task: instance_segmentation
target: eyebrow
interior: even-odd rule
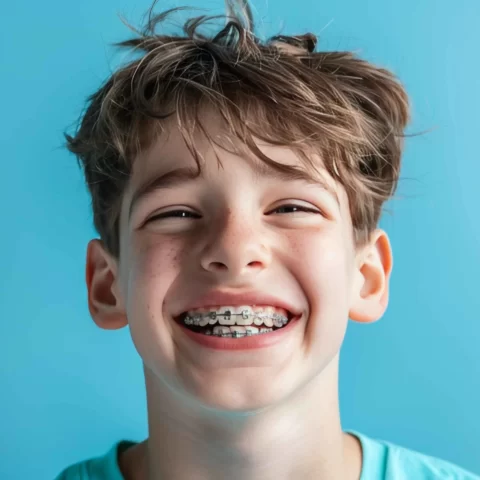
[[[201,176],[201,172],[199,172],[198,168],[188,167],[181,167],[159,175],[150,178],[145,182],[139,186],[132,196],[129,211],[129,218],[130,218],[136,204],[156,191],[169,188],[190,182]]]
[[[190,167],[181,167],[170,171],[157,175],[149,179],[138,187],[133,194],[130,205],[128,217],[130,218],[135,207],[139,202],[153,193],[163,189],[173,188],[182,184],[188,183],[202,177],[202,173],[198,168]],[[284,181],[301,180],[310,185],[319,186],[330,194],[340,207],[340,203],[336,190],[320,175],[314,177],[308,173],[300,170],[295,172],[278,170],[263,164],[254,165],[254,171],[258,177],[267,176]]]

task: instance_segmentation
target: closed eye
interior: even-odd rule
[[[161,219],[174,218],[201,218],[201,216],[193,212],[187,210],[183,210],[177,209],[178,210],[174,210],[160,213],[153,216],[149,219],[146,221],[149,222],[155,220]]]
[[[177,209],[157,214],[148,219],[147,223],[151,221],[165,219],[176,218],[195,219],[202,218],[199,214],[192,212],[188,210]],[[282,215],[296,213],[300,212],[318,214],[322,214],[322,212],[317,209],[307,207],[302,205],[294,204],[285,204],[267,213],[267,215],[271,215],[273,213],[278,213]]]
[[[276,208],[276,209],[272,210],[269,214],[271,213],[278,212],[282,214],[302,212],[312,213],[316,214],[320,214],[323,213],[319,210],[314,208],[310,208],[302,205],[294,204],[287,204]]]

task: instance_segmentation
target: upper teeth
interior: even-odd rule
[[[270,306],[261,307],[244,305],[246,306],[231,306],[213,307],[209,309],[197,309],[188,311],[187,315],[183,321],[188,325],[195,325],[204,327],[208,324],[213,325],[217,324],[224,325],[239,325],[246,326],[254,324],[261,325],[281,327],[288,322],[288,315],[286,310]]]

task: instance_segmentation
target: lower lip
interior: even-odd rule
[[[205,347],[220,350],[248,350],[269,347],[283,340],[286,335],[298,324],[301,316],[297,316],[292,318],[286,326],[272,332],[248,336],[240,338],[229,338],[219,337],[212,335],[207,335],[194,332],[183,325],[179,323],[182,330],[186,335],[197,343]]]

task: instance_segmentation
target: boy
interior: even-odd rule
[[[76,137],[66,136],[69,150],[80,158],[92,197],[94,221],[101,238],[88,243],[86,274],[89,310],[97,325],[108,330],[129,326],[132,338],[143,361],[147,393],[149,436],[143,443],[118,442],[106,455],[74,465],[62,473],[58,479],[147,480],[288,480],[479,479],[455,465],[341,429],[337,387],[339,353],[349,318],[358,322],[374,322],[384,314],[388,301],[392,254],[387,234],[377,227],[383,203],[393,195],[398,181],[404,130],[409,120],[408,96],[393,75],[346,52],[315,52],[316,38],[313,34],[296,37],[278,36],[263,44],[253,34],[252,14],[247,4],[241,8],[227,2],[227,26],[210,39],[197,31],[206,18],[187,21],[184,37],[161,35],[153,31],[171,12],[152,18],[139,38],[120,43],[144,51],[146,55],[116,72],[92,98]]]

